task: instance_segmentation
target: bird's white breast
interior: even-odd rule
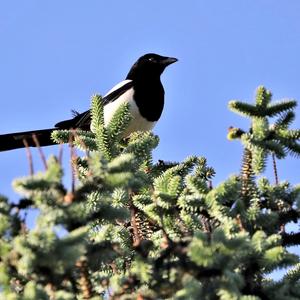
[[[133,101],[134,90],[135,89],[131,88],[122,94],[119,98],[112,102],[105,105],[104,108],[104,121],[106,126],[108,125],[114,114],[120,106],[120,105],[124,103],[128,103],[131,115],[132,115],[132,119],[124,133],[124,137],[129,136],[132,132],[139,131],[147,131],[152,130],[156,122],[151,122],[142,117],[136,104],[134,100]],[[132,80],[124,80],[112,88],[105,96],[126,84]]]

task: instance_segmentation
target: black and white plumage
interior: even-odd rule
[[[104,119],[106,126],[122,103],[128,103],[132,119],[124,133],[124,137],[129,136],[131,132],[140,131],[146,131],[151,130],[159,119],[162,113],[164,105],[164,89],[160,77],[166,67],[178,60],[175,58],[161,56],[153,53],[149,53],[139,58],[131,68],[125,80],[115,86],[103,97],[104,111]],[[77,115],[71,119],[59,122],[55,126],[55,128],[14,133],[0,135],[0,151],[10,150],[24,147],[24,138],[29,146],[36,146],[36,142],[32,139],[32,135],[36,136],[41,146],[53,145],[54,143],[51,138],[52,130],[77,128],[85,130],[90,130],[91,119],[89,110],[85,112]]]

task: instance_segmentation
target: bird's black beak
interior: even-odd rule
[[[162,60],[164,61],[162,62],[165,67],[178,61],[178,59],[176,58],[170,57],[166,57]]]

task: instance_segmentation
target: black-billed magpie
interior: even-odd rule
[[[151,130],[159,119],[162,113],[164,105],[164,89],[159,77],[167,66],[177,61],[176,58],[162,56],[154,53],[150,53],[140,57],[131,68],[125,80],[121,82],[114,87],[103,97],[104,109],[104,120],[107,125],[115,112],[122,103],[129,103],[130,112],[132,116],[132,120],[124,133],[124,137],[129,136],[131,132],[140,131],[146,131]],[[91,118],[89,109],[88,111],[78,114],[71,119],[62,121],[56,124],[54,128],[13,133],[0,135],[0,151],[10,150],[25,147],[24,140],[26,140],[28,146],[36,147],[36,142],[33,138],[34,134],[38,140],[40,146],[46,146],[55,144],[51,138],[51,134],[54,130],[61,129],[77,129],[90,130]]]

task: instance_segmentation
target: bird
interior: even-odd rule
[[[123,134],[124,137],[128,137],[132,133],[136,131],[147,131],[152,130],[156,123],[160,119],[164,105],[164,89],[160,78],[166,67],[178,61],[178,58],[164,56],[153,53],[149,53],[140,57],[131,67],[125,79],[113,87],[102,99],[104,107],[104,120],[105,126],[109,123],[114,114],[123,103],[128,103],[131,120],[127,128]],[[76,112],[72,118],[56,123],[53,128],[12,133],[0,135],[0,151],[6,151],[25,147],[48,146],[56,143],[51,139],[51,135],[54,130],[73,129],[91,130],[91,116],[90,109],[82,113]]]

